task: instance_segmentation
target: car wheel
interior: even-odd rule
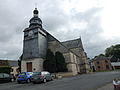
[[[44,78],[43,81],[45,84],[47,80]]]
[[[12,81],[14,81],[13,77],[10,81],[14,82]]]
[[[27,83],[30,83],[30,79],[27,79]]]
[[[34,84],[36,84],[36,82],[31,82]]]
[[[53,78],[51,78],[51,81],[53,81]]]

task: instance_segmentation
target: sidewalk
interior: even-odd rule
[[[101,87],[102,88],[95,89],[98,90],[114,90],[114,88],[112,84],[113,83],[110,83],[106,85]]]

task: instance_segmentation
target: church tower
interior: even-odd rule
[[[39,17],[39,12],[36,7],[35,10],[33,12],[33,16],[30,20],[29,23],[30,23],[28,28],[27,28],[23,31],[24,33],[23,49],[23,57],[21,69],[22,72],[35,72],[42,71],[43,69],[43,62],[46,56],[47,46],[47,35],[45,31],[42,27],[42,21]]]

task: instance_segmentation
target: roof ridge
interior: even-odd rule
[[[77,38],[75,39],[74,39],[63,41],[61,43],[69,42],[74,41],[76,41],[80,39],[81,38]]]

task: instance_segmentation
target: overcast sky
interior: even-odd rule
[[[8,59],[17,60],[22,53],[23,39],[23,31],[27,26],[28,28],[30,18],[32,18],[33,14],[34,13],[32,13],[35,7],[35,3],[37,3],[37,7],[39,11],[39,16],[42,20],[44,29],[45,29],[59,40],[62,41],[70,40],[78,38],[81,36],[82,40],[85,50],[90,58],[91,58],[101,53],[104,53],[104,50],[112,45],[119,44],[120,42],[120,9],[119,11],[120,5],[120,0],[0,0],[0,52],[0,59]]]

